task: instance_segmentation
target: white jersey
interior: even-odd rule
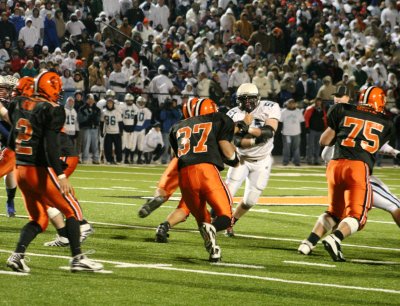
[[[134,104],[130,105],[128,105],[125,103],[121,103],[120,106],[120,110],[122,115],[124,126],[133,126],[135,122],[135,117],[138,113],[139,111],[138,107]]]
[[[259,104],[255,110],[251,114],[253,115],[254,119],[250,126],[259,128],[265,126],[267,119],[275,119],[280,121],[281,117],[281,112],[279,104],[271,101],[263,100]],[[266,143],[260,144],[250,148],[239,148],[237,149],[240,156],[250,160],[258,160],[264,158],[268,155],[270,155],[273,149],[273,138],[270,138]],[[239,109],[239,107],[236,107],[228,111],[227,115],[235,122],[243,120],[245,116],[246,112]]]
[[[146,135],[144,139],[143,152],[153,152],[159,144],[160,144],[163,148],[164,144],[162,137],[162,133],[154,128],[152,128]]]
[[[116,109],[110,110],[106,108],[102,111],[101,116],[101,122],[104,122],[104,134],[118,134],[120,133],[119,124],[122,120],[122,117],[120,111]]]
[[[73,108],[71,109],[67,108],[63,108],[65,109],[66,119],[64,125],[64,132],[68,135],[75,135],[78,130],[79,132],[79,124],[77,118],[77,113],[75,109]]]
[[[144,130],[150,126],[151,116],[152,118],[152,113],[148,108],[144,107],[145,108],[139,108],[137,116],[137,123],[134,130],[138,132],[144,131]]]

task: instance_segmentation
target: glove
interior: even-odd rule
[[[236,125],[240,130],[242,133],[247,134],[249,129],[249,125],[248,125],[243,121],[238,121],[236,124]]]

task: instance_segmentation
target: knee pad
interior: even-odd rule
[[[351,231],[351,234],[353,234],[358,231],[359,227],[359,223],[357,219],[352,217],[346,217],[340,222],[346,223],[349,227]]]
[[[61,212],[57,209],[53,207],[49,207],[47,210],[47,213],[50,219],[52,219],[58,215],[59,214],[61,214]]]
[[[321,223],[326,231],[327,232],[331,231],[334,226],[336,226],[337,222],[334,220],[332,216],[327,213],[324,213],[318,217],[318,222]]]

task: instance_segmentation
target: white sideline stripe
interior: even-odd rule
[[[266,281],[283,283],[290,284],[304,285],[322,287],[326,287],[342,289],[347,289],[363,291],[383,292],[386,293],[400,294],[400,291],[396,290],[380,288],[375,288],[355,286],[334,284],[320,283],[291,280],[268,277],[259,276],[242,274],[221,272],[198,270],[182,268],[166,267],[154,267],[153,269],[165,270],[172,271],[184,272],[209,275],[224,276],[242,278],[260,280]]]
[[[300,265],[315,266],[326,267],[331,268],[335,268],[336,266],[337,265],[327,264],[313,263],[301,261],[283,261],[283,263],[294,264]]]
[[[12,275],[19,276],[27,276],[30,274],[28,273],[16,272],[12,271],[8,271],[0,270],[0,274]]]
[[[352,259],[347,261],[358,263],[366,263],[384,265],[400,265],[400,262],[386,261],[378,261],[372,260],[356,259]]]
[[[334,284],[319,283],[291,280],[276,278],[242,274],[222,272],[219,272],[200,270],[181,268],[176,268],[168,265],[156,264],[151,265],[147,264],[139,265],[141,264],[131,264],[136,268],[142,268],[163,270],[172,271],[184,272],[208,275],[223,276],[242,278],[251,279],[290,284],[305,285],[309,286],[326,287],[342,289],[349,289],[363,291],[383,292],[386,293],[400,294],[400,291],[396,290],[380,288],[374,288],[354,286]],[[66,258],[66,256],[52,255],[43,254],[27,253],[31,256],[47,257],[58,258]],[[97,262],[112,263],[119,265],[129,265],[129,263],[111,261],[103,260],[96,260]],[[113,271],[105,270],[97,271],[97,273],[113,273]],[[0,248],[0,252],[12,253],[10,251],[2,250]],[[69,269],[69,267],[59,267],[62,269]]]
[[[241,268],[258,269],[265,269],[265,267],[263,266],[254,265],[242,264],[228,263],[220,262],[217,262],[213,263],[209,263],[212,265],[219,266],[236,267]]]

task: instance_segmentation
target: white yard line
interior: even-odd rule
[[[301,261],[283,261],[283,263],[292,264],[300,265],[313,266],[323,267],[334,268],[336,267],[336,265],[328,264],[313,263]]]
[[[369,264],[382,265],[400,265],[400,262],[386,261],[377,261],[373,260],[357,259],[356,259],[347,260],[347,261],[357,263]]]
[[[211,263],[211,265],[219,266],[234,267],[242,268],[257,269],[265,269],[265,267],[263,266],[254,265],[242,264],[231,263],[219,262],[214,262],[216,263]]]
[[[327,283],[311,282],[293,280],[261,276],[234,273],[210,271],[194,269],[178,268],[169,265],[155,264],[132,264],[124,262],[111,261],[101,260],[96,260],[94,261],[105,263],[112,263],[120,266],[120,267],[125,265],[130,268],[138,268],[153,269],[171,271],[182,272],[206,275],[221,276],[249,279],[272,282],[300,285],[344,289],[363,291],[381,292],[383,293],[400,294],[399,290],[388,289],[384,288],[376,288],[356,286],[344,285]],[[52,255],[32,253],[27,253],[27,255],[34,256],[44,257],[61,258],[66,258],[66,256]],[[10,253],[10,251],[0,249],[0,252],[6,253]],[[114,271],[106,270],[102,273],[112,273]],[[63,269],[69,269],[69,267],[60,267]],[[99,270],[98,273],[101,273]]]
[[[30,274],[28,273],[17,272],[11,271],[6,271],[0,270],[0,274],[10,275],[21,276],[26,276]]]

